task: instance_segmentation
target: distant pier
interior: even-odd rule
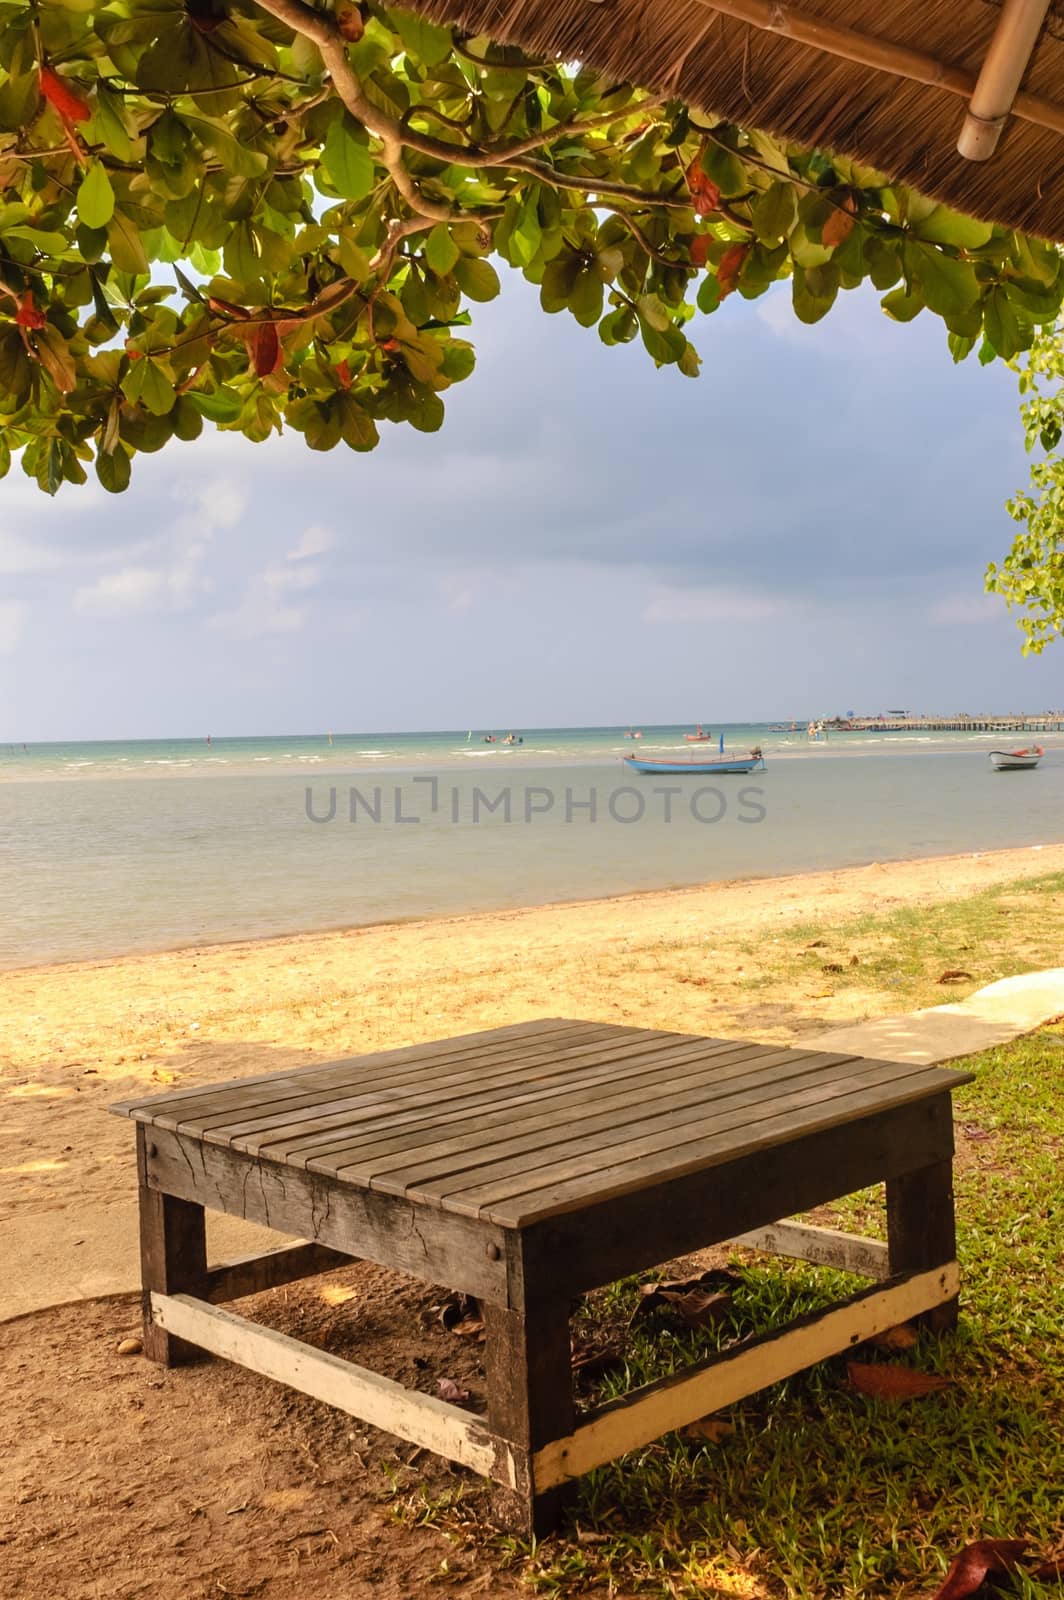
[[[1064,733],[1064,710],[1033,714],[928,716],[890,716],[823,719],[823,726],[826,731],[889,732],[906,733],[917,732],[1024,733]]]

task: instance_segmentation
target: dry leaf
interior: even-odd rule
[[[582,1342],[574,1338],[571,1344],[571,1364],[573,1372],[580,1372],[587,1376],[603,1372],[623,1361],[623,1353],[619,1346],[608,1342],[600,1344]]]
[[[718,1443],[724,1439],[733,1435],[735,1431],[734,1426],[723,1418],[711,1416],[707,1416],[684,1427],[681,1431],[681,1437]]]
[[[972,1141],[982,1141],[991,1139],[992,1135],[989,1131],[985,1130],[974,1124],[962,1124],[962,1131],[967,1138]]]
[[[979,1591],[988,1575],[1007,1574],[1016,1570],[1028,1545],[1028,1540],[986,1539],[969,1544],[955,1559],[942,1585],[935,1593],[933,1600],[963,1600]]]
[[[845,968],[842,964],[833,962],[824,964],[821,969],[825,974],[836,974],[844,972]]]
[[[474,1297],[463,1293],[455,1293],[448,1296],[440,1307],[439,1320],[447,1330],[465,1338],[484,1340],[484,1325],[478,1302]]]
[[[443,1377],[437,1380],[437,1396],[442,1400],[454,1403],[460,1403],[470,1399],[470,1392],[454,1380],[448,1377]]]
[[[918,1332],[912,1323],[905,1323],[887,1330],[881,1334],[874,1337],[870,1342],[878,1348],[890,1351],[901,1351],[913,1348],[918,1342]]]
[[[827,947],[827,941],[822,939],[818,939],[813,941],[803,948],[809,950]]]
[[[667,1310],[678,1316],[686,1326],[707,1328],[717,1325],[727,1317],[732,1305],[732,1290],[741,1281],[734,1273],[713,1269],[693,1279],[648,1283],[640,1286],[640,1299],[633,1313],[633,1321],[657,1311]]]
[[[946,969],[936,981],[941,984],[972,979],[972,974],[966,970],[960,969]]]
[[[848,1379],[851,1387],[863,1394],[876,1398],[899,1401],[923,1396],[949,1387],[952,1380],[936,1375],[923,1373],[911,1368],[885,1363],[868,1363],[848,1362],[847,1367]]]

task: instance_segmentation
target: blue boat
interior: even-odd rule
[[[656,759],[639,756],[625,756],[621,759],[634,770],[644,774],[661,775],[697,775],[746,774],[765,767],[762,752],[758,748],[746,757],[729,757],[719,756],[715,759],[677,758]]]

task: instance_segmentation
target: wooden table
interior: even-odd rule
[[[127,1102],[112,1109],[137,1121],[146,1354],[168,1366],[204,1349],[287,1384],[492,1478],[504,1520],[525,1533],[550,1528],[572,1478],[916,1315],[952,1326],[958,1289],[951,1176],[951,1092],[971,1075],[929,1067],[588,1022],[547,1019],[407,1048]],[[728,1349],[576,1420],[570,1374],[569,1303],[582,1292],[703,1246],[726,1240],[849,1269],[879,1282],[857,1295],[770,1336]],[[487,1416],[482,1418],[222,1310],[216,1304],[334,1267],[359,1256],[479,1298],[484,1315]],[[885,1244],[779,1219],[885,1180],[889,1239]],[[205,1258],[204,1207],[241,1216],[304,1241],[263,1256],[211,1268]]]

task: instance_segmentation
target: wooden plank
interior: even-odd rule
[[[550,1129],[573,1127],[575,1109],[584,1109],[588,1118],[597,1115],[623,1117],[626,1107],[667,1093],[686,1094],[689,1103],[723,1094],[733,1071],[738,1073],[740,1056],[746,1071],[763,1057],[770,1061],[776,1057],[758,1047],[724,1045],[711,1055],[700,1042],[692,1047],[659,1048],[635,1058],[626,1053],[616,1061],[581,1072],[575,1084],[569,1074],[559,1083],[536,1084],[529,1093],[488,1097],[487,1108],[473,1107],[451,1129],[440,1118],[423,1121],[415,1131],[401,1125],[393,1135],[389,1130],[395,1119],[387,1117],[380,1137],[364,1138],[360,1127],[346,1145],[314,1157],[318,1169],[342,1172],[355,1167],[367,1174],[399,1169],[408,1159],[423,1163],[432,1157],[474,1150],[482,1162],[498,1155],[509,1140],[547,1129],[541,1144],[551,1145]],[[522,1104],[535,1110],[535,1115],[513,1114]]]
[[[828,1310],[806,1318],[784,1330],[665,1378],[595,1413],[567,1437],[552,1441],[536,1453],[533,1464],[535,1483],[542,1488],[562,1484],[685,1425],[823,1361],[957,1296],[959,1281],[959,1266],[953,1261],[867,1291]]]
[[[203,1119],[182,1120],[175,1131],[202,1133],[217,1142],[245,1144],[244,1135],[273,1132],[283,1138],[291,1127],[293,1139],[314,1132],[316,1124],[333,1131],[334,1138],[348,1126],[356,1130],[362,1120],[396,1116],[421,1107],[422,1120],[431,1106],[440,1113],[468,1102],[490,1101],[509,1092],[537,1092],[541,1084],[562,1083],[569,1086],[593,1067],[673,1046],[671,1036],[648,1031],[642,1038],[618,1044],[609,1039],[586,1039],[575,1045],[538,1044],[519,1054],[467,1059],[437,1076],[420,1071],[407,1083],[382,1090],[365,1082],[364,1073],[349,1083],[338,1080],[305,1096],[243,1108],[230,1108],[226,1113]]]
[[[847,1079],[793,1090],[781,1095],[770,1108],[762,1101],[755,1116],[742,1107],[708,1121],[699,1129],[670,1127],[644,1135],[627,1136],[623,1128],[608,1146],[605,1140],[590,1154],[579,1141],[557,1145],[550,1162],[533,1171],[500,1165],[480,1171],[475,1184],[462,1187],[451,1182],[410,1184],[407,1194],[429,1200],[445,1194],[450,1206],[472,1215],[540,1215],[686,1171],[700,1165],[732,1159],[756,1148],[769,1148],[796,1134],[816,1128],[832,1126],[888,1106],[941,1091],[936,1068],[888,1063],[864,1063]]]
[[[948,1095],[875,1113],[827,1130],[808,1132],[773,1149],[770,1160],[759,1150],[720,1165],[695,1167],[692,1171],[540,1219],[522,1221],[523,1280],[527,1294],[564,1293],[573,1296],[754,1228],[766,1225],[943,1159],[952,1149],[952,1125]]]
[[[203,1293],[207,1270],[204,1209],[193,1197],[187,1198],[161,1191],[149,1182],[149,1149],[143,1126],[136,1129],[143,1334],[144,1355],[167,1368],[195,1360],[197,1351],[156,1324],[151,1313],[152,1291]]]
[[[282,1246],[267,1252],[247,1256],[212,1266],[206,1271],[204,1297],[213,1303],[224,1302],[255,1294],[301,1279],[351,1265],[356,1258],[312,1242],[301,1241],[295,1244]]]
[[[342,1174],[352,1174],[390,1193],[464,1190],[470,1182],[498,1176],[523,1188],[544,1167],[553,1169],[568,1152],[578,1152],[585,1165],[592,1166],[598,1153],[618,1144],[673,1129],[676,1143],[684,1143],[705,1128],[718,1126],[729,1113],[743,1120],[764,1098],[769,1067],[774,1098],[779,1100],[779,1083],[799,1079],[824,1083],[819,1056],[780,1051],[747,1057],[736,1076],[723,1081],[719,1074],[702,1072],[660,1100],[646,1094],[625,1101],[611,1094],[602,1110],[594,1100],[587,1103],[583,1117],[566,1112],[509,1123],[502,1138],[491,1139],[463,1128],[456,1134],[412,1151],[400,1148],[389,1160],[375,1148],[353,1162],[333,1167]]]
[[[398,1047],[366,1055],[302,1067],[279,1069],[276,1073],[220,1081],[212,1085],[196,1085],[146,1096],[139,1096],[113,1103],[108,1109],[114,1114],[133,1117],[142,1112],[148,1113],[162,1102],[174,1102],[238,1089],[250,1082],[264,1084],[275,1083],[290,1076],[293,1071],[317,1075],[326,1073],[352,1060],[362,1061],[383,1067],[400,1058],[411,1057],[418,1053],[459,1048],[487,1038],[520,1037],[533,1032],[572,1026],[570,1019],[552,1018],[538,1018],[522,1023],[456,1036],[450,1039],[427,1041],[421,1045]]]
[[[951,1159],[942,1159],[913,1172],[888,1180],[886,1187],[889,1259],[892,1273],[918,1271],[954,1253],[956,1247],[952,1163]],[[958,1308],[956,1299],[937,1308],[927,1321],[937,1331],[947,1331],[957,1326]]]
[[[490,1431],[481,1419],[429,1395],[418,1393],[378,1374],[190,1296],[152,1294],[152,1315],[158,1326],[218,1356],[310,1396],[389,1433],[471,1468],[484,1476],[499,1478],[513,1487],[515,1480],[511,1454],[506,1444]]]
[[[257,1160],[160,1129],[148,1129],[147,1183],[150,1187],[266,1226],[295,1239],[306,1239],[354,1257],[364,1257],[424,1280],[497,1303],[508,1303],[504,1231],[487,1224],[357,1188],[320,1175]]]
[[[564,1493],[560,1488],[540,1494],[534,1482],[532,1463],[535,1452],[554,1438],[567,1435],[573,1429],[575,1412],[572,1390],[569,1301],[556,1297],[543,1297],[521,1309],[487,1306],[483,1308],[485,1331],[484,1362],[488,1396],[488,1415],[491,1429],[509,1443],[515,1471],[513,1488],[493,1496],[496,1520],[526,1539],[549,1532],[557,1521]]]
[[[835,1267],[858,1275],[881,1280],[891,1275],[887,1245],[883,1242],[827,1228],[790,1221],[781,1221],[735,1236],[730,1243],[761,1252],[804,1260],[819,1265]]]
[[[242,1149],[263,1149],[277,1159],[277,1146],[283,1150],[283,1159],[305,1162],[311,1158],[332,1157],[348,1147],[362,1148],[374,1133],[379,1138],[414,1136],[485,1115],[509,1115],[512,1109],[563,1096],[581,1097],[637,1075],[653,1075],[662,1057],[682,1053],[699,1062],[734,1051],[735,1046],[727,1042],[708,1044],[699,1040],[694,1045],[675,1046],[666,1034],[636,1045],[619,1045],[607,1051],[596,1050],[595,1061],[563,1062],[557,1071],[543,1068],[500,1083],[496,1078],[481,1078],[465,1092],[441,1106],[432,1090],[412,1097],[380,1119],[378,1128],[361,1124],[346,1129],[343,1125],[314,1127],[305,1137],[265,1136],[261,1143],[242,1138],[238,1143]]]
[[[534,1082],[525,1077],[500,1083],[493,1079],[441,1105],[431,1091],[410,1098],[383,1117],[351,1126],[342,1114],[293,1126],[290,1132],[282,1128],[264,1130],[260,1137],[240,1136],[235,1142],[239,1148],[269,1154],[271,1159],[294,1160],[298,1165],[313,1157],[333,1155],[352,1145],[359,1150],[381,1138],[407,1138],[415,1144],[418,1135],[431,1134],[443,1126],[464,1125],[481,1116],[506,1120],[521,1106],[559,1103],[562,1098],[579,1102],[616,1084],[619,1090],[635,1077],[651,1082],[658,1069],[656,1063],[663,1054],[671,1059],[674,1049],[654,1040],[653,1047],[618,1046],[592,1066],[581,1065],[579,1073],[564,1068],[556,1073],[536,1073]],[[735,1047],[724,1043],[707,1048],[700,1043],[686,1048],[694,1063],[692,1072],[703,1072],[712,1054],[727,1055]]]
[[[260,1118],[311,1107],[326,1112],[340,1095],[361,1096],[382,1106],[400,1103],[409,1095],[431,1087],[441,1102],[462,1085],[477,1082],[491,1072],[504,1082],[546,1060],[566,1060],[571,1051],[579,1054],[593,1047],[596,1041],[611,1042],[611,1029],[585,1026],[574,1035],[571,1026],[524,1041],[495,1041],[485,1046],[395,1065],[388,1074],[382,1074],[373,1062],[360,1057],[336,1063],[321,1078],[296,1075],[260,1090],[255,1079],[229,1094],[158,1111],[154,1123],[181,1132],[218,1131],[222,1143],[229,1125],[251,1118],[250,1127]]]

